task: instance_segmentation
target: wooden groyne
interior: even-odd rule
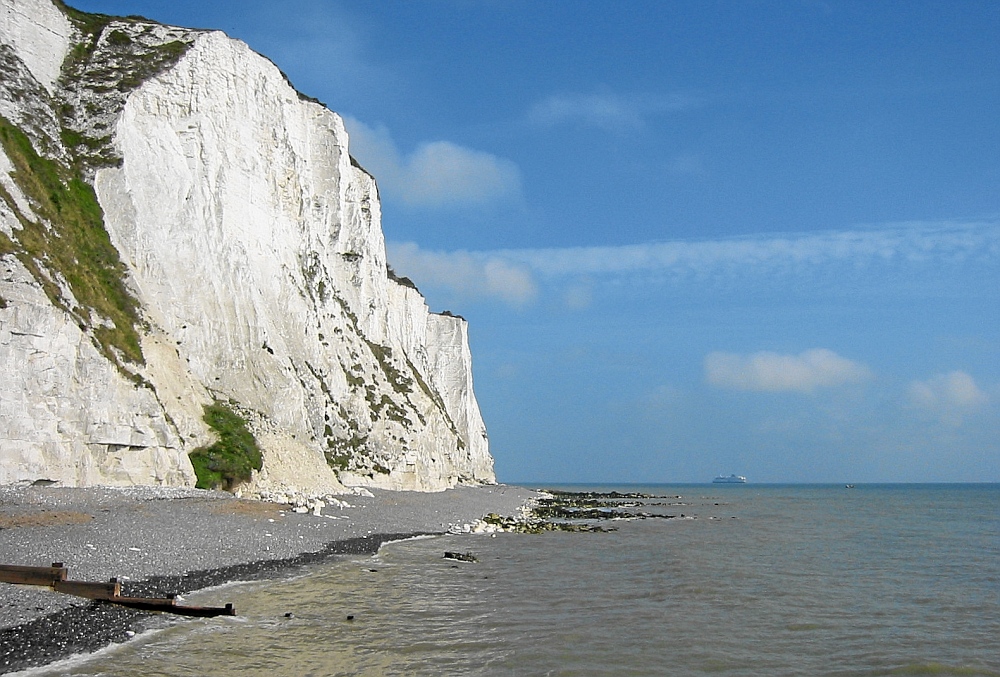
[[[162,612],[198,617],[211,617],[223,615],[236,615],[234,606],[230,604],[220,607],[187,606],[177,604],[175,596],[160,598],[126,597],[121,595],[121,585],[118,579],[112,578],[106,583],[68,580],[68,569],[61,563],[54,563],[48,567],[39,567],[8,565],[0,565],[0,582],[22,585],[30,585],[48,587],[54,591],[88,599],[106,602],[140,610]]]

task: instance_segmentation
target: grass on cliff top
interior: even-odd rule
[[[57,4],[73,25],[78,29],[77,40],[62,64],[60,83],[62,90],[61,103],[57,108],[60,117],[62,143],[72,154],[79,170],[87,176],[100,167],[118,166],[123,160],[113,145],[113,121],[124,106],[128,94],[151,78],[163,72],[178,61],[193,43],[186,39],[160,42],[150,25],[159,23],[136,15],[122,17],[82,12],[56,0]]]
[[[121,360],[142,365],[143,359],[137,327],[139,323],[138,304],[125,285],[126,270],[104,227],[103,213],[92,187],[57,162],[38,156],[26,134],[0,116],[0,142],[15,168],[12,178],[32,203],[32,208],[43,222],[38,224],[20,213],[9,195],[0,195],[17,215],[22,229],[14,233],[14,241],[0,233],[0,253],[14,253],[42,286],[53,304],[71,313],[84,331],[89,329],[100,351],[121,368]],[[55,278],[65,279],[73,298],[65,298]]]
[[[115,17],[98,13],[87,13],[69,6],[62,0],[55,0],[54,4],[81,30],[88,33],[96,33]]]
[[[196,488],[207,489],[222,489],[231,491],[240,484],[249,480],[253,470],[260,470],[262,466],[262,456],[255,438],[247,428],[244,420],[223,403],[217,402],[205,407],[203,419],[217,434],[220,439],[212,445],[195,449],[189,455],[197,477]]]

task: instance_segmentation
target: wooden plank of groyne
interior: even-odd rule
[[[68,571],[61,563],[53,563],[52,567],[40,567],[5,565],[0,565],[0,582],[25,585],[34,585],[50,587],[61,581],[66,580]]]
[[[173,598],[142,598],[116,597],[105,601],[123,606],[141,610],[162,612],[195,617],[212,617],[224,615],[234,616],[236,613],[233,604],[227,604],[223,607],[182,606],[177,604]]]
[[[164,612],[193,617],[212,617],[224,615],[235,616],[236,612],[232,603],[221,607],[179,606],[173,597],[165,598],[142,598],[121,596],[121,584],[115,577],[106,583],[101,583],[67,580],[68,570],[60,563],[53,563],[52,567],[37,567],[6,565],[0,565],[0,582],[24,585],[32,585],[48,587],[57,592],[94,600],[99,600],[141,610]]]
[[[106,600],[120,596],[121,592],[121,587],[120,582],[116,579],[112,579],[106,583],[96,583],[76,581],[57,581],[52,585],[53,591],[94,600]]]

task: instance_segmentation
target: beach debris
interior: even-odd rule
[[[288,490],[290,491],[258,492],[252,496],[255,500],[282,505],[287,505],[292,512],[300,514],[310,513],[316,516],[332,517],[323,513],[324,508],[349,509],[355,507],[346,501],[329,494],[310,494]]]
[[[444,554],[444,558],[458,561],[475,563],[478,562],[478,558],[471,553],[462,553],[450,551],[446,551]]]
[[[177,604],[180,598],[174,595],[163,598],[149,598],[122,596],[120,579],[112,578],[106,583],[68,580],[68,569],[59,561],[48,567],[41,567],[10,565],[0,565],[0,582],[22,585],[31,585],[47,587],[56,592],[141,610],[173,613],[179,615],[198,617],[211,617],[223,615],[236,615],[233,604],[227,604],[223,607],[186,606]]]
[[[454,525],[447,530],[452,534],[481,534],[492,533],[504,530],[500,525],[489,522],[488,519],[480,519],[474,522],[460,525]]]

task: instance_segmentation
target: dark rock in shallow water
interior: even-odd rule
[[[601,507],[588,508],[574,507],[566,507],[554,504],[540,505],[532,511],[535,517],[541,519],[562,519],[595,520],[622,519],[638,516],[635,513]]]
[[[443,554],[445,559],[449,559],[466,562],[478,562],[478,560],[473,554],[469,553],[461,553],[455,552],[447,551]]]
[[[662,498],[645,494],[612,492],[606,493],[545,490],[546,497],[540,498],[527,516],[516,518],[503,517],[490,513],[483,520],[505,531],[527,533],[541,533],[549,531],[591,532],[615,531],[593,523],[615,520],[649,519],[654,518],[669,519],[675,516],[648,512],[638,509],[650,505],[664,505],[649,499]]]

